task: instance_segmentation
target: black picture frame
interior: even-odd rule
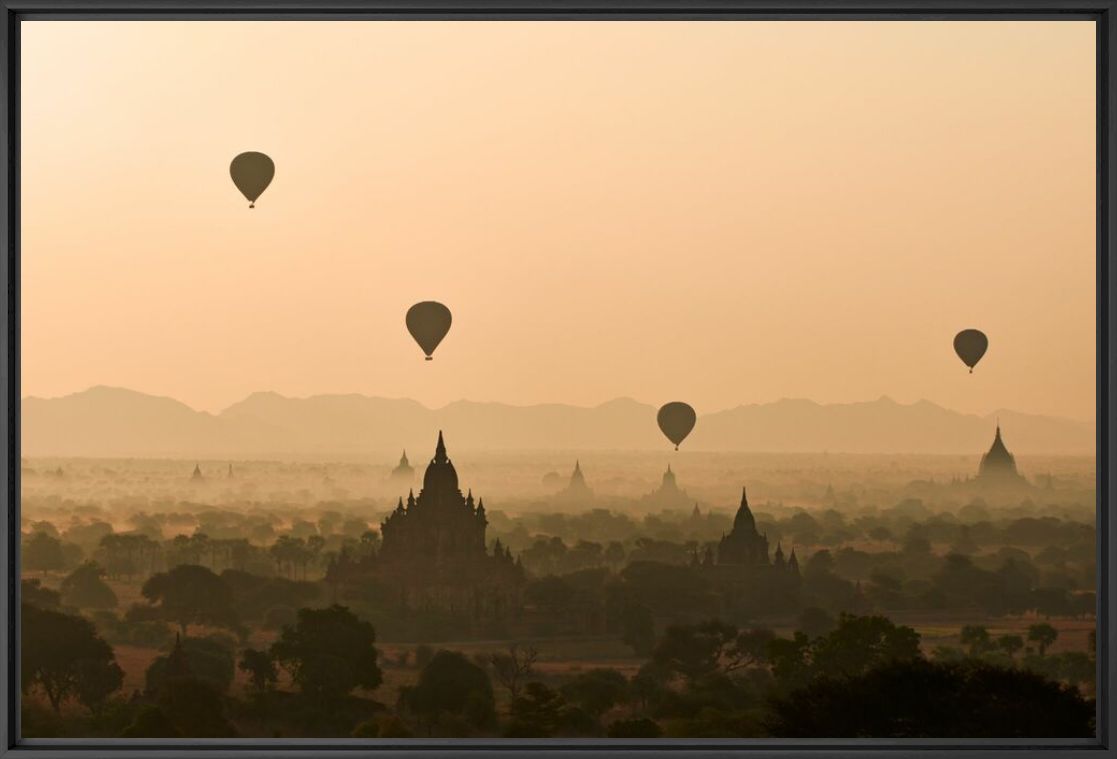
[[[1110,368],[1117,353],[1117,326],[1110,299],[1117,290],[1117,276],[1108,264],[1116,213],[1110,156],[1117,132],[1115,64],[1110,55],[1117,37],[1117,0],[0,0],[3,16],[0,37],[4,184],[0,190],[0,222],[5,248],[0,264],[2,308],[0,410],[7,426],[0,445],[5,522],[0,558],[5,620],[0,626],[0,680],[0,758],[31,755],[45,759],[76,757],[99,759],[118,756],[242,758],[287,757],[440,757],[460,752],[517,757],[544,754],[552,757],[623,756],[638,752],[694,759],[711,759],[742,751],[757,759],[818,756],[833,759],[871,755],[887,759],[914,755],[961,759],[1017,759],[1023,754],[1117,756],[1112,734],[1117,673],[1112,658],[1117,638],[1116,572],[1112,548],[1117,545],[1110,474],[1117,466],[1117,441],[1110,413],[1116,385]],[[1082,19],[1095,21],[1097,38],[1097,220],[1097,564],[1098,570],[1097,739],[1065,740],[844,740],[708,739],[704,740],[508,739],[185,739],[181,740],[19,739],[18,583],[20,463],[20,232],[19,227],[20,21],[53,19],[367,20],[590,20],[657,19],[719,21],[749,20],[980,20]]]

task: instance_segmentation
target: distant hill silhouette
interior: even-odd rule
[[[96,387],[64,397],[48,399],[30,397],[21,401],[23,454],[30,456],[243,456],[389,453],[397,458],[402,447],[418,449],[435,430],[445,429],[458,450],[572,450],[617,449],[670,451],[671,446],[656,427],[656,407],[622,398],[589,408],[552,404],[519,407],[496,403],[457,402],[432,410],[412,400],[371,397],[353,394],[288,398],[272,392],[255,393],[217,414],[195,411],[179,401],[118,388]],[[954,412],[927,401],[904,405],[883,397],[875,401],[833,405],[789,399],[699,415],[696,427],[681,448],[691,451],[706,450],[775,452],[920,453],[978,454],[987,449],[998,417],[1007,443],[1017,454],[1094,454],[1095,429],[1092,423],[1000,410],[984,417]]]

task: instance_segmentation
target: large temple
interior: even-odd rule
[[[1026,481],[1018,472],[1014,457],[1008,450],[1003,441],[999,423],[996,428],[995,438],[988,452],[984,454],[981,460],[977,479],[977,483],[994,485],[1015,484],[1022,484]]]
[[[399,463],[392,471],[390,475],[390,480],[395,483],[410,484],[414,478],[414,468],[410,465],[405,449],[402,453]]]
[[[647,494],[641,499],[641,505],[650,509],[661,509],[666,510],[684,508],[691,505],[692,501],[685,491],[678,486],[675,475],[669,464],[663,475],[661,484],[658,489]]]
[[[789,557],[785,558],[781,544],[777,544],[774,560],[770,555],[768,536],[758,530],[756,520],[748,502],[746,491],[743,487],[741,501],[735,516],[733,526],[729,533],[723,535],[716,547],[708,544],[702,557],[695,555],[693,563],[708,574],[723,598],[724,611],[728,618],[747,618],[751,615],[786,611],[796,607],[801,580],[798,559],[793,548]]]
[[[593,500],[594,496],[593,490],[587,484],[580,466],[580,461],[577,461],[567,486],[554,495],[553,499],[557,502],[569,505],[585,504]]]
[[[741,502],[734,519],[733,527],[730,532],[722,537],[717,550],[718,564],[725,565],[752,566],[770,566],[768,537],[758,532],[755,519],[747,500],[747,492],[743,487]]]
[[[475,501],[471,491],[464,495],[460,489],[457,472],[448,456],[443,437],[440,431],[434,456],[427,466],[419,495],[409,494],[406,502],[402,499],[381,525],[382,544],[377,557],[377,574],[397,597],[402,606],[414,609],[435,609],[476,618],[501,618],[516,611],[524,575],[522,568],[512,557],[510,551],[497,542],[490,553],[485,541],[487,520],[482,500]]]

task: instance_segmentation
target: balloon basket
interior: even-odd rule
[[[432,361],[432,357],[430,356],[428,356],[424,358],[426,359],[424,360],[428,361]]]

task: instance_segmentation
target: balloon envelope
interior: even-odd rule
[[[975,329],[967,329],[958,333],[954,339],[954,349],[961,360],[969,367],[970,373],[986,352],[988,345],[988,339],[984,333]]]
[[[257,152],[245,152],[235,156],[230,165],[230,174],[234,183],[238,189],[250,202],[250,207],[254,207],[254,203],[269,185],[274,176],[275,170],[274,162],[265,154]]]
[[[679,445],[690,433],[696,423],[696,413],[690,405],[682,402],[670,402],[660,408],[657,415],[657,421],[662,433],[675,445],[676,451]]]
[[[430,301],[416,303],[408,311],[406,315],[406,325],[409,332],[425,353],[427,360],[431,360],[431,355],[448,332],[452,321],[451,311],[441,303]]]

